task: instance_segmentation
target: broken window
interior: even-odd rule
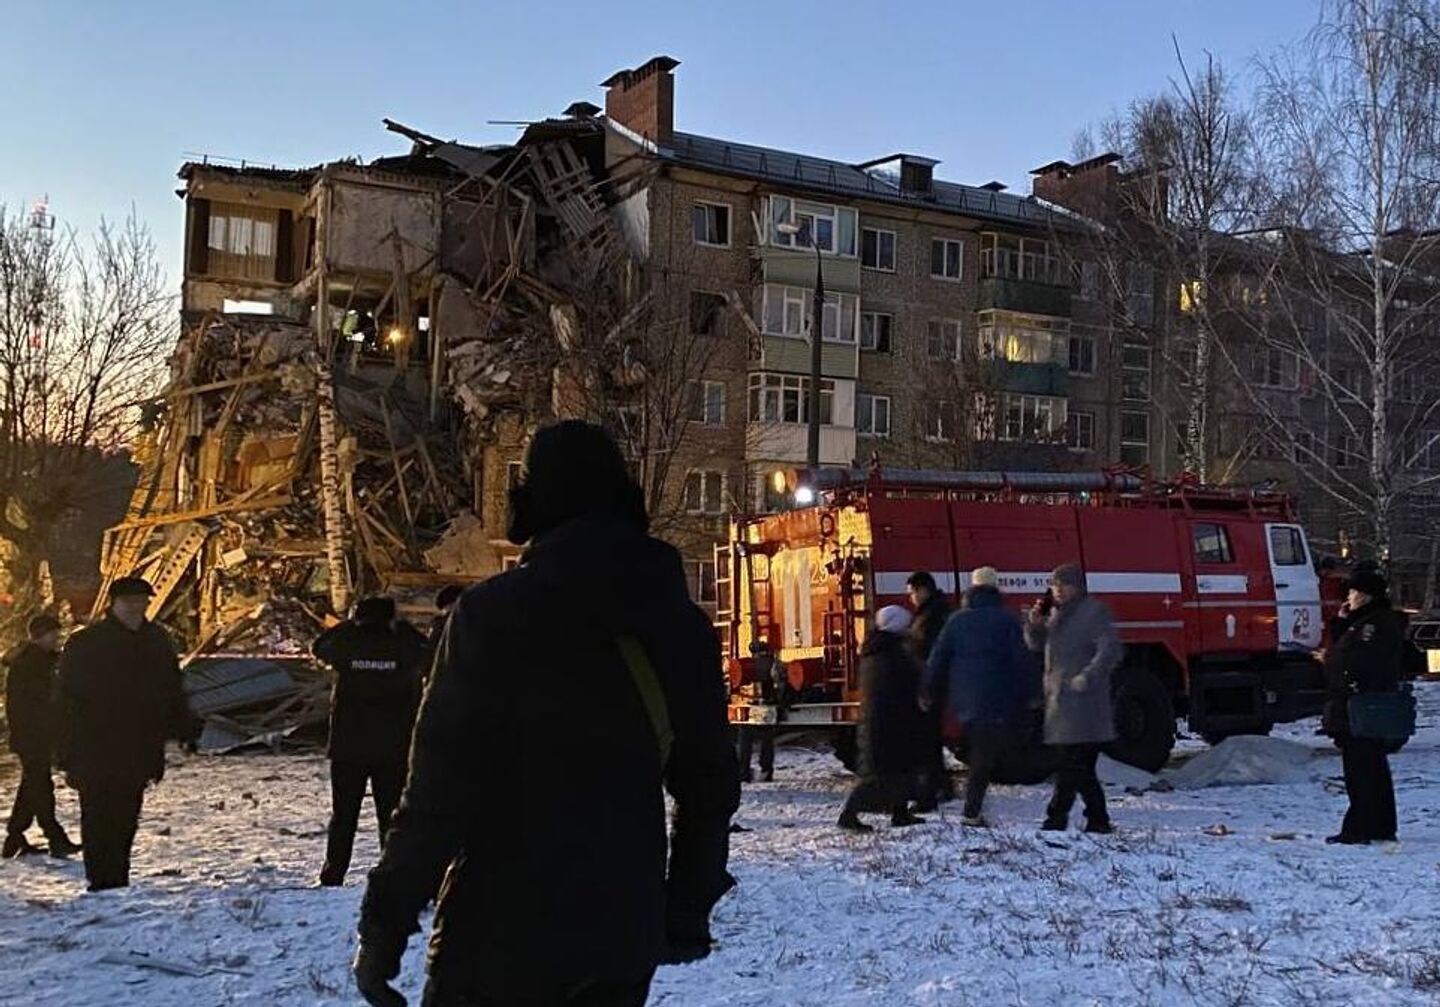
[[[692,208],[692,227],[694,240],[697,244],[726,247],[730,244],[730,207],[724,204],[706,203],[696,203]]]
[[[717,336],[723,334],[723,312],[726,306],[726,301],[723,295],[707,291],[692,291],[689,300],[689,324],[691,333],[696,335]]]

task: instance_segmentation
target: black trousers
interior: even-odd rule
[[[953,796],[953,784],[945,768],[944,747],[942,728],[943,714],[941,708],[937,705],[924,714],[924,726],[923,745],[919,770],[919,797],[924,804],[932,800],[948,799]]]
[[[842,810],[842,816],[848,816],[861,813],[888,812],[893,818],[902,817],[906,814],[913,781],[912,774],[887,772],[863,776],[850,793]]]
[[[772,775],[774,770],[775,748],[775,732],[773,727],[743,725],[738,727],[738,749],[737,754],[742,777],[749,777],[752,755],[757,739],[759,743],[759,764],[762,774]]]
[[[539,995],[523,998],[498,997],[472,994],[452,988],[441,979],[432,976],[426,987],[422,1000],[422,1007],[563,1007],[644,1007],[653,977],[653,970],[641,976],[601,978],[588,982],[568,994]]]
[[[345,761],[331,761],[332,814],[329,822],[325,865],[322,871],[322,880],[337,884],[342,881],[349,867],[362,804],[368,783],[371,788],[380,841],[383,846],[391,817],[397,805],[406,778],[407,766],[403,763],[376,766]]]
[[[1096,765],[1101,749],[1101,745],[1068,745],[1056,747],[1059,765],[1055,775],[1055,789],[1047,810],[1047,821],[1067,823],[1077,795],[1083,800],[1087,823],[1093,827],[1109,822],[1104,791],[1096,774]]]
[[[964,815],[968,817],[979,817],[983,809],[983,803],[992,777],[1014,744],[1014,729],[1005,724],[975,723],[967,726],[966,735],[968,750],[968,775],[965,792]]]
[[[1393,782],[1383,742],[1350,736],[1341,738],[1342,764],[1349,804],[1341,829],[1341,835],[1370,840],[1391,840],[1397,836],[1397,816]]]
[[[125,782],[94,782],[79,789],[84,864],[90,892],[128,886],[132,850],[143,801],[144,785]]]
[[[14,836],[23,835],[30,826],[38,823],[48,839],[63,838],[64,833],[56,818],[55,811],[55,798],[51,766],[48,758],[31,755],[20,755],[21,778],[7,826],[8,834]]]

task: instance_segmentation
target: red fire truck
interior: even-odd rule
[[[1176,714],[1184,714],[1192,731],[1212,740],[1236,733],[1266,733],[1273,724],[1315,714],[1323,703],[1323,681],[1314,652],[1321,644],[1324,616],[1319,579],[1307,539],[1286,496],[1271,492],[1199,485],[1185,480],[1162,483],[1124,472],[1027,473],[823,469],[810,481],[817,498],[811,506],[737,521],[717,556],[718,617],[731,691],[732,722],[834,729],[840,757],[853,748],[853,727],[858,711],[858,649],[879,606],[905,603],[906,580],[913,571],[928,571],[957,603],[977,566],[995,566],[1008,602],[1018,615],[1044,594],[1051,569],[1064,562],[1080,562],[1091,592],[1110,604],[1127,652],[1115,685],[1119,739],[1110,754],[1151,771],[1165,764],[1174,743]],[[769,682],[777,654],[784,674],[779,696]]]

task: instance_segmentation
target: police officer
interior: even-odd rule
[[[27,627],[28,641],[7,655],[6,709],[10,748],[21,763],[21,779],[8,824],[2,855],[7,858],[36,851],[26,840],[25,833],[32,823],[38,823],[46,836],[50,856],[65,857],[79,850],[56,819],[52,771],[52,760],[58,716],[55,673],[60,649],[60,623],[50,615],[32,617]]]
[[[1386,578],[1371,566],[1358,567],[1347,582],[1347,599],[1331,627],[1334,644],[1324,656],[1328,697],[1322,724],[1340,748],[1349,806],[1338,834],[1326,838],[1329,843],[1361,845],[1374,841],[1393,841],[1397,835],[1397,817],[1394,791],[1384,740],[1358,737],[1350,733],[1349,698],[1360,693],[1395,691],[1398,685],[1405,642],[1402,621],[1390,602]]]
[[[58,763],[79,792],[86,875],[92,892],[128,885],[132,849],[147,784],[161,780],[165,770],[164,747],[167,738],[193,742],[201,726],[185,702],[176,650],[167,632],[145,616],[154,589],[143,579],[123,576],[112,583],[106,617],[70,638],[58,662],[62,711]]]
[[[331,667],[335,673],[327,754],[331,761],[332,815],[329,824],[325,864],[319,877],[322,887],[342,886],[349,864],[366,786],[370,785],[382,845],[404,784],[410,736],[420,698],[422,677],[430,651],[425,637],[407,622],[398,619],[393,598],[372,596],[357,603],[353,617],[323,633],[312,645],[313,656]]]

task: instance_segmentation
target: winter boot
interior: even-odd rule
[[[874,831],[873,827],[861,821],[855,812],[846,811],[841,814],[837,824],[843,830],[856,833],[866,833]]]
[[[1047,816],[1041,827],[1041,831],[1052,831],[1063,832],[1068,830],[1068,822],[1066,819],[1053,816]]]
[[[962,816],[961,822],[966,826],[977,828],[989,828],[989,821],[982,815],[967,815]]]
[[[1326,844],[1353,845],[1368,845],[1370,840],[1357,836],[1340,833],[1325,838]]]
[[[1094,834],[1111,834],[1115,831],[1113,825],[1108,818],[1094,821],[1087,819],[1084,832]]]
[[[73,842],[63,831],[59,831],[47,837],[47,846],[48,854],[54,858],[67,858],[81,851],[81,845]]]
[[[928,820],[915,814],[908,810],[892,813],[891,822],[892,827],[907,827],[924,823]]]
[[[772,768],[768,770],[763,770],[761,776],[761,782],[765,783],[769,783],[773,782],[774,772]]]
[[[23,834],[7,834],[0,852],[0,857],[10,859],[39,852],[38,848],[30,844]]]

